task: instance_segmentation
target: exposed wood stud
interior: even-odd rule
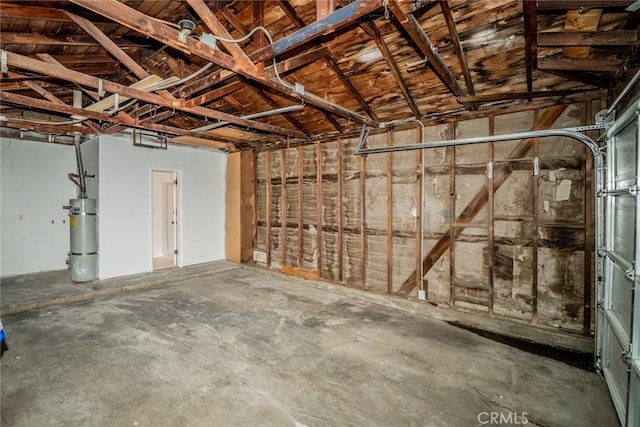
[[[361,255],[361,286],[360,284],[361,289],[366,289],[366,279],[367,241],[366,232],[367,234],[366,211],[366,156],[360,156],[359,161],[359,165],[360,179],[359,183],[360,197],[360,233]]]
[[[457,223],[461,224],[470,222],[485,205],[488,201],[488,187],[484,186],[474,197],[460,215],[451,225],[450,230],[443,235],[425,257],[423,261],[423,269],[425,274],[429,272],[432,267],[445,252],[450,249],[451,237],[461,234],[465,227],[463,226],[453,227]],[[557,105],[548,108],[545,112],[534,124],[531,130],[538,130],[550,128],[563,111],[566,109],[567,105]],[[514,160],[522,157],[531,149],[532,139],[527,139],[520,141],[507,157]],[[494,180],[493,187],[495,192],[504,183],[511,173],[511,168],[494,168]],[[414,289],[415,285],[415,275],[418,274],[415,270],[404,283],[398,291],[399,294],[406,295]]]
[[[247,34],[249,31],[244,25],[229,8],[230,7],[226,6],[219,9],[219,13],[227,20],[227,22],[243,36]]]
[[[344,270],[343,266],[344,260],[344,238],[343,225],[344,221],[343,216],[344,215],[343,208],[343,162],[344,160],[342,140],[338,140],[336,144],[337,148],[337,175],[338,179],[337,198],[337,214],[336,214],[338,225],[337,252],[338,252],[338,282],[342,284],[344,283]]]
[[[619,61],[614,58],[605,59],[595,58],[570,58],[559,56],[552,56],[538,59],[538,68],[544,70],[561,70],[569,71],[574,70],[600,72],[614,72],[618,71],[620,65]]]
[[[532,198],[532,205],[531,207],[533,216],[532,227],[532,263],[534,267],[532,273],[532,322],[537,324],[538,318],[538,262],[539,256],[538,252],[539,242],[539,193],[538,174],[533,173],[534,166],[532,163],[532,182],[531,186]],[[539,157],[539,137],[532,140],[533,161]],[[533,110],[535,124],[539,121],[538,110]]]
[[[494,293],[494,220],[494,193],[495,191],[493,177],[493,173],[487,177],[488,183],[490,187],[488,205],[489,212],[488,213],[488,266],[487,264],[488,276],[489,296],[488,309],[489,313],[493,313],[494,301],[495,294]],[[491,142],[487,144],[488,146],[488,158],[492,165],[492,169],[495,168],[495,162],[494,143]],[[495,135],[495,117],[492,115],[488,117],[489,123],[489,135]]]
[[[393,153],[391,152],[386,153],[387,159],[387,180],[386,184],[387,210],[387,292],[392,294],[393,290],[393,178]],[[393,132],[387,132],[386,140],[387,146],[393,146]]]
[[[297,146],[297,158],[298,186],[298,191],[297,195],[298,199],[297,204],[298,209],[297,214],[298,218],[298,248],[297,265],[300,269],[304,267],[304,255],[303,251],[304,245],[304,233],[303,210],[303,177],[304,173],[303,162],[303,146]]]
[[[455,302],[455,264],[456,212],[456,176],[455,172],[456,158],[456,146],[451,146],[449,153],[449,167],[450,211],[450,224],[449,229],[444,235],[448,234],[449,249],[450,261],[449,266],[450,306],[454,308]],[[456,132],[456,123],[450,123],[448,127],[451,138],[455,138]],[[426,276],[428,270],[423,268],[423,272]],[[417,274],[420,270],[416,270]]]
[[[281,266],[287,265],[287,242],[288,238],[287,233],[287,224],[288,220],[287,216],[287,196],[286,189],[287,175],[286,170],[287,154],[287,150],[284,149],[280,150],[281,156],[281,198],[280,215],[281,229],[280,244],[282,252],[281,257]]]
[[[525,56],[526,72],[527,92],[533,92],[533,69],[537,67],[537,24],[536,1],[524,1],[523,4],[525,43]]]
[[[316,143],[317,187],[317,227],[316,225],[317,233],[317,264],[316,268],[320,276],[322,276],[322,272],[323,264],[322,266],[323,250],[323,215],[324,211],[323,200],[323,155],[322,146],[320,143]]]
[[[415,257],[416,261],[416,271],[421,271],[422,242],[424,230],[422,228],[422,220],[424,201],[423,199],[424,195],[422,191],[422,182],[424,171],[424,165],[422,161],[422,150],[416,150],[416,164],[417,162],[416,175],[417,182],[416,189],[416,228],[415,242],[416,244],[416,253]],[[416,285],[419,290],[424,281],[424,277],[416,274]],[[421,142],[422,130],[419,126],[416,130],[416,141]]]
[[[272,243],[271,232],[272,220],[271,216],[272,200],[272,189],[271,166],[271,158],[272,152],[268,150],[265,154],[266,170],[266,177],[265,175],[266,184],[266,239],[267,267],[271,268],[271,253]]]

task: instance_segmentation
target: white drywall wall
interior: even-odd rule
[[[9,276],[35,272],[65,269],[69,245],[68,211],[62,208],[72,198],[76,197],[76,186],[67,179],[67,174],[76,170],[74,147],[70,146],[29,141],[10,138],[0,138],[1,190],[1,213],[0,226],[2,230],[1,243],[0,276]]]
[[[152,271],[152,205],[152,170],[178,171],[180,199],[178,203],[181,214],[179,219],[178,264],[184,266],[224,259],[225,181],[226,155],[218,152],[184,147],[169,146],[168,150],[156,150],[132,146],[131,139],[111,136],[101,136],[99,147],[100,174],[99,185],[100,202],[99,217],[99,275],[100,279]]]

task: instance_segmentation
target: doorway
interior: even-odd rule
[[[162,171],[154,170],[152,173],[152,257],[153,271],[176,267],[177,265],[178,247],[178,175],[176,171]]]

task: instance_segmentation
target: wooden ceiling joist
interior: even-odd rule
[[[384,2],[381,0],[356,0],[348,5],[321,19],[289,35],[278,40],[272,44],[256,52],[250,56],[252,60],[256,62],[268,60],[288,52],[301,45],[309,43],[322,36],[340,29],[354,22],[361,17],[374,12],[382,8]]]
[[[440,55],[434,50],[431,42],[419,23],[413,15],[405,13],[397,1],[389,1],[389,7],[402,27],[427,60],[429,65],[434,73],[451,92],[456,96],[462,96],[466,95],[458,83],[451,71],[444,62]]]
[[[526,76],[527,92],[533,92],[533,71],[537,66],[537,20],[536,3],[533,1],[524,1],[523,4],[524,28],[525,38],[525,56]]]
[[[15,44],[38,45],[71,46],[100,46],[92,37],[77,35],[66,35],[62,36],[56,35],[47,35],[35,33],[0,32],[0,44]],[[146,47],[147,45],[131,41],[121,37],[112,37],[112,41],[118,45],[124,47]]]
[[[475,95],[475,91],[465,54],[463,49],[452,13],[448,1],[441,1],[439,2],[454,48],[454,49],[458,58],[469,95]]]
[[[377,116],[370,106],[340,68],[336,61],[330,56],[325,56],[323,59],[327,65],[334,73],[338,78],[338,79],[351,95],[360,105],[371,118],[376,121],[380,121]],[[277,3],[297,28],[300,29],[306,27],[305,22],[300,18],[291,4],[287,1],[281,0],[277,0]]]
[[[568,58],[557,55],[555,56],[547,57],[538,59],[538,68],[545,70],[574,70],[600,72],[615,72],[619,69],[620,63],[614,59],[604,59],[600,58],[596,59],[586,58]]]
[[[638,33],[634,30],[614,30],[601,32],[593,31],[555,32],[538,33],[538,45],[541,46],[635,46],[638,42]]]
[[[366,22],[361,24],[361,28],[373,39],[381,53],[396,83],[415,118],[420,119],[422,115],[401,74],[400,70],[394,58],[392,53],[384,39],[380,33],[375,22]]]
[[[586,91],[582,89],[575,89],[571,90],[540,91],[532,92],[512,92],[489,94],[477,94],[473,96],[467,96],[458,98],[458,101],[465,103],[472,103],[470,102],[480,103],[497,102],[502,101],[524,99],[538,98],[555,97],[564,97],[574,95],[583,95],[587,93],[592,93],[593,97],[597,97],[597,94],[603,92],[601,90],[591,91]]]
[[[595,8],[615,8],[624,9],[634,2],[634,0],[557,0],[537,0],[537,9],[541,11],[568,10],[577,9],[587,10]]]
[[[292,96],[333,114],[364,124],[375,126],[376,122],[367,117],[349,110],[306,91],[296,91],[294,87],[286,85],[276,79],[269,78],[263,74],[244,69],[234,58],[192,38],[187,38],[185,42],[179,40],[177,30],[135,10],[115,0],[105,0],[97,2],[90,0],[70,0],[74,3],[157,40],[169,46],[187,53],[197,55],[204,59],[287,95]],[[379,0],[372,3],[379,3]],[[336,14],[332,14],[329,18]]]
[[[243,119],[233,115],[201,107],[185,107],[179,102],[171,102],[158,95],[138,90],[106,80],[101,80],[97,78],[73,71],[62,66],[49,64],[7,51],[7,60],[9,65],[41,73],[53,77],[69,81],[96,89],[101,85],[104,90],[111,93],[117,93],[123,96],[136,99],[153,104],[217,120],[226,121],[239,126],[270,133],[293,137],[305,137],[303,134],[252,120]]]
[[[233,38],[215,16],[209,7],[201,0],[186,0],[191,7],[198,15],[213,34],[225,39],[233,39]],[[257,69],[255,65],[237,43],[222,41],[222,44],[237,62],[239,66],[248,73],[256,73]]]

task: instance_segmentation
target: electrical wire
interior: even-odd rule
[[[266,36],[270,44],[273,44],[273,39],[269,32],[265,27],[261,26],[257,26],[244,36],[237,39],[226,38],[211,34],[210,36],[216,40],[223,42],[230,43],[240,43],[245,41],[254,35],[258,31],[262,31]],[[293,90],[295,86],[283,80],[280,76],[277,67],[277,62],[275,56],[272,60],[274,70],[274,74],[277,80],[284,86],[288,88]]]

